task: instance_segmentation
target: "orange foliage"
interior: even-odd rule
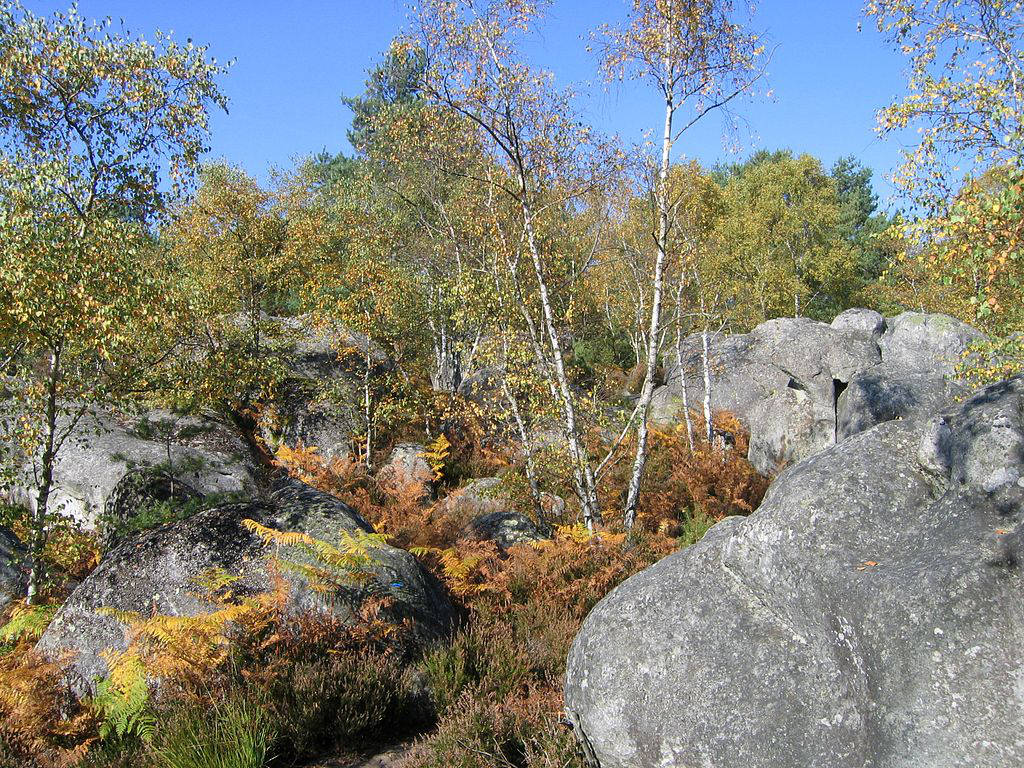
[[[58,768],[74,765],[85,753],[95,737],[97,725],[90,712],[77,704],[66,685],[61,666],[45,659],[26,644],[0,657],[0,756],[12,761],[19,758],[26,765],[51,766]]]
[[[759,506],[770,480],[760,475],[746,459],[749,437],[735,416],[724,411],[715,415],[714,425],[715,435],[731,435],[732,445],[710,444],[698,440],[694,450],[690,451],[684,426],[666,427],[651,426],[649,436],[649,454],[638,509],[638,524],[649,531],[672,532],[689,517],[706,516],[716,521],[728,516],[749,514]],[[604,476],[600,489],[603,508],[609,512],[605,518],[614,522],[614,514],[621,506],[628,480],[629,462],[620,461]],[[632,454],[633,446],[627,444],[621,449],[626,457]],[[699,418],[694,425],[698,435],[704,431]]]

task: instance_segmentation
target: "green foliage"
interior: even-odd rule
[[[29,601],[36,599],[43,575],[39,559],[44,542],[54,459],[91,405],[106,404],[149,388],[148,369],[165,354],[177,311],[167,292],[168,272],[152,240],[149,225],[163,212],[166,190],[180,191],[188,186],[207,141],[209,108],[226,104],[215,82],[225,69],[208,58],[206,49],[159,34],[152,43],[104,22],[88,23],[76,10],[38,18],[15,1],[0,4],[0,362],[0,384],[10,404],[0,422],[3,451],[0,474],[29,460],[34,466],[39,507],[28,542],[30,553]]]
[[[343,103],[353,111],[353,119],[347,136],[352,146],[358,151],[364,153],[368,152],[378,134],[378,119],[381,113],[396,105],[404,107],[412,106],[420,102],[423,79],[427,64],[426,54],[420,49],[404,46],[391,46],[383,61],[371,70],[362,95],[343,99]]]
[[[719,521],[701,510],[694,510],[684,516],[678,537],[679,546],[682,548],[690,546],[700,541],[711,527]]]
[[[238,429],[251,441],[260,407],[271,401],[287,370],[281,355],[286,338],[281,324],[270,319],[282,297],[287,297],[299,278],[302,266],[287,249],[289,233],[284,190],[267,191],[242,170],[221,163],[205,167],[200,174],[201,184],[195,196],[177,208],[173,222],[161,233],[179,279],[173,285],[188,310],[182,319],[182,349],[166,364],[161,388],[176,409],[189,414],[209,410],[230,426]]]
[[[59,606],[55,605],[39,604],[35,605],[17,605],[12,611],[6,623],[0,627],[0,649],[5,645],[9,647],[26,642],[33,642],[39,639],[54,616]]]
[[[164,716],[154,734],[152,753],[155,765],[161,768],[265,768],[274,736],[263,701],[236,692],[227,698],[209,701],[192,701],[172,707]]]
[[[165,524],[187,519],[213,504],[209,498],[200,499],[156,501],[138,506],[135,513],[127,520],[101,516],[99,523],[106,540],[119,542],[137,533],[153,529]]]
[[[358,585],[364,584],[373,578],[373,551],[386,543],[386,537],[375,533],[339,531],[338,544],[331,544],[303,533],[278,531],[251,520],[244,520],[243,525],[267,543],[291,549],[295,554],[290,557],[280,557],[276,560],[284,568],[300,574],[313,591],[330,599],[344,595],[350,595]]]
[[[878,198],[871,186],[872,171],[851,155],[837,159],[831,170],[830,176],[836,188],[839,210],[837,226],[840,236],[853,248],[857,262],[858,278],[862,285],[867,285],[878,279],[897,254],[892,239],[885,234],[895,222],[894,218],[878,211]]]
[[[706,282],[718,287],[721,276],[727,280],[731,314],[740,327],[749,327],[772,317],[802,315],[828,320],[849,303],[857,285],[857,258],[839,230],[841,209],[836,187],[815,158],[784,153],[755,157],[752,163],[731,174],[724,188],[725,209],[719,228],[723,249],[712,255]]]
[[[359,750],[382,739],[392,739],[423,725],[426,713],[415,686],[410,668],[395,657],[369,652],[328,654],[320,658],[298,659],[287,665],[269,684],[266,695],[267,719],[273,728],[275,752],[302,757],[312,757],[331,749]]]
[[[121,665],[111,677],[97,681],[96,688],[91,704],[101,721],[99,732],[101,739],[113,738],[120,742],[150,741],[157,721],[150,708],[150,685],[144,665],[138,656],[128,658],[128,663]]]

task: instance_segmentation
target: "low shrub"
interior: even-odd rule
[[[615,585],[675,549],[675,540],[661,534],[644,533],[629,541],[621,534],[590,535],[581,527],[560,527],[552,541],[513,547],[506,553],[482,553],[469,543],[456,546],[435,563],[452,590],[461,595],[470,616],[465,627],[448,643],[432,648],[420,662],[438,721],[437,730],[419,742],[403,763],[403,768],[493,767],[497,766],[571,768],[583,765],[570,730],[562,719],[562,689],[568,650],[589,610]]]
[[[190,700],[176,703],[166,708],[155,732],[149,754],[154,768],[264,768],[269,756],[274,733],[263,702],[256,696],[245,695],[237,691],[230,691],[227,695],[206,701]]]
[[[336,749],[359,751],[371,745],[399,737],[425,725],[426,710],[410,668],[391,655],[362,651],[330,654],[322,658],[289,664],[267,686],[267,710],[275,735],[275,753],[296,758],[308,758]]]

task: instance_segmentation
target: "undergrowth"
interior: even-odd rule
[[[517,458],[485,442],[483,430],[470,439],[435,438],[424,453],[434,475],[432,488],[419,483],[379,485],[358,460],[324,461],[314,449],[282,447],[276,459],[290,474],[347,502],[380,532],[326,542],[249,523],[252,531],[280,550],[298,552],[299,558],[272,560],[272,589],[260,595],[235,594],[233,575],[210,571],[197,584],[212,608],[197,617],[115,614],[129,629],[129,647],[106,655],[110,676],[79,704],[66,688],[59,664],[34,655],[30,647],[52,615],[54,605],[14,612],[0,634],[9,651],[0,657],[0,768],[251,768],[299,766],[328,753],[364,754],[406,738],[419,736],[402,760],[403,768],[583,768],[571,730],[564,722],[562,692],[568,652],[587,614],[614,586],[678,548],[698,541],[712,524],[728,515],[749,513],[759,504],[767,485],[744,459],[746,437],[726,415],[715,428],[734,434],[734,447],[690,445],[682,429],[652,429],[650,459],[636,527],[628,537],[613,514],[607,514],[604,528],[592,535],[579,522],[569,489],[554,482],[557,470],[541,474],[549,503],[550,539],[506,548],[464,534],[476,500],[459,488],[469,470],[499,477],[486,499],[527,513],[535,507]],[[408,628],[386,620],[388,603],[357,588],[370,573],[371,549],[387,542],[410,549],[444,585],[463,620],[449,639],[423,649],[412,642]],[[298,614],[290,608],[287,571],[296,571],[325,601],[345,600],[345,611],[315,610]],[[612,462],[599,487],[605,510],[620,508],[630,462]]]

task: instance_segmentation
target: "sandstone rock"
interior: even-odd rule
[[[831,327],[837,330],[863,333],[876,338],[882,335],[886,327],[886,320],[878,311],[862,308],[853,308],[840,313],[831,323]]]
[[[423,498],[431,498],[433,494],[434,471],[423,454],[428,450],[425,445],[402,442],[394,448],[383,466],[378,470],[377,479],[385,488],[396,489],[409,487],[418,489]]]
[[[565,706],[589,752],[603,768],[666,766],[777,768],[950,768],[967,765],[989,768],[1024,764],[1024,688],[1024,596],[1021,567],[1024,551],[1024,378],[992,386],[931,420],[889,421],[849,439],[784,471],[754,515],[717,524],[700,543],[667,558],[623,583],[599,604],[585,622],[569,655]]]
[[[502,370],[496,366],[487,366],[477,370],[463,379],[458,390],[459,395],[468,401],[485,408],[503,407],[504,399],[501,384]]]
[[[365,336],[335,323],[318,322],[309,315],[293,318],[268,318],[278,332],[281,358],[290,373],[279,388],[279,395],[274,405],[274,418],[263,425],[263,437],[273,450],[281,445],[314,447],[327,461],[350,454],[352,437],[361,430],[361,375],[369,355],[372,376],[384,375],[392,363],[380,348]]]
[[[160,504],[167,504],[181,506],[200,501],[202,497],[196,490],[165,470],[150,468],[130,469],[116,484],[106,500],[103,513],[99,522],[101,547],[107,552],[124,538],[131,523],[138,515]]]
[[[544,540],[546,537],[539,530],[534,522],[524,514],[511,510],[500,510],[473,519],[467,527],[466,531],[469,536],[476,539],[494,541],[500,548],[504,549],[521,544]]]
[[[2,614],[11,602],[24,596],[26,584],[25,573],[23,569],[25,550],[13,532],[4,526],[0,526],[0,614]]]
[[[500,478],[481,478],[473,481],[463,488],[456,491],[445,499],[442,512],[447,517],[464,526],[462,535],[473,539],[494,541],[503,549],[516,545],[546,538],[529,517],[510,508],[508,502],[499,495]],[[552,496],[552,505],[557,504]]]
[[[203,495],[249,492],[254,482],[246,450],[241,441],[226,429],[198,419],[179,419],[158,411],[135,417],[104,411],[94,411],[86,415],[76,426],[60,452],[56,463],[50,509],[71,517],[82,526],[91,529],[97,526],[108,497],[121,479],[133,468],[158,467],[169,469],[181,481]],[[8,500],[29,507],[33,506],[35,493],[30,473],[27,467],[23,477],[8,490]],[[160,434],[166,427],[176,435],[168,444]]]
[[[751,433],[749,459],[760,472],[770,474],[830,446],[836,441],[888,419],[920,417],[940,407],[964,389],[952,381],[953,367],[971,342],[983,337],[979,332],[948,316],[907,313],[887,321],[874,310],[852,309],[840,314],[830,325],[803,318],[781,318],[763,323],[747,334],[717,337],[711,341],[712,410],[732,412]],[[653,420],[667,422],[679,421],[682,404],[681,371],[685,373],[689,408],[701,412],[704,390],[700,336],[692,335],[683,343],[683,366],[669,370],[669,385],[656,391],[652,411]]]
[[[877,424],[896,419],[921,418],[933,414],[967,393],[966,388],[933,369],[912,370],[887,362],[856,375],[840,394],[837,403],[837,439],[841,440],[864,431]]]
[[[751,429],[748,460],[762,475],[774,475],[789,465],[823,450],[835,442],[835,413],[821,398],[815,399],[804,390],[790,387],[773,394],[757,405],[747,416]]]
[[[984,339],[984,334],[968,325],[947,315],[907,312],[887,321],[886,332],[878,339],[883,359],[888,363],[914,371],[934,370],[952,376],[955,367],[971,344]]]
[[[147,614],[152,611],[170,615],[195,615],[209,608],[194,580],[210,568],[220,568],[241,578],[232,588],[237,595],[251,594],[271,586],[265,560],[270,550],[241,524],[248,518],[279,530],[301,531],[327,542],[337,542],[339,532],[373,531],[359,515],[337,499],[293,480],[279,480],[268,501],[229,504],[209,509],[188,519],[145,532],[122,543],[73,591],[38,643],[38,649],[53,658],[72,653],[71,675],[77,692],[85,692],[96,677],[104,675],[107,667],[100,654],[104,649],[125,647],[125,625],[99,610],[104,607]],[[441,586],[423,569],[411,554],[387,545],[373,545],[369,584],[353,583],[353,592],[389,596],[394,599],[388,615],[395,621],[412,620],[416,635],[423,641],[439,638],[449,632],[454,614]],[[300,575],[288,573],[293,608],[325,609],[323,598],[308,589]],[[334,603],[334,610],[346,611],[345,599]]]

